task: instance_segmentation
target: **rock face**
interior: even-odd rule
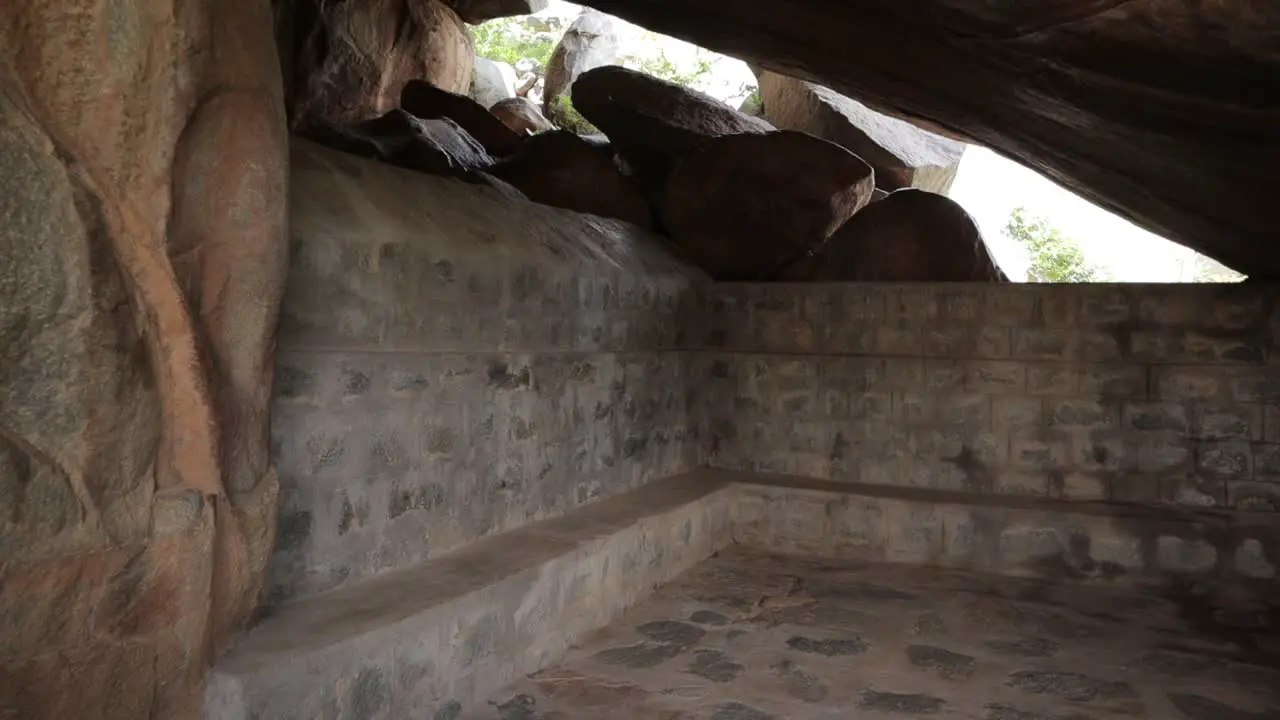
[[[207,659],[254,610],[275,531],[276,479],[269,462],[267,400],[271,393],[275,326],[287,263],[287,151],[282,86],[268,0],[123,0],[105,11],[99,2],[72,0],[59,3],[6,3],[0,10],[0,156],[0,249],[0,646],[0,716],[26,718],[198,718],[197,684]]]
[[[515,97],[499,102],[490,108],[490,113],[497,118],[509,129],[522,137],[554,129],[553,124],[543,116],[532,101],[522,97]]]
[[[437,0],[298,0],[299,48],[295,61],[291,121],[295,128],[322,124],[339,125],[377,117],[396,107],[403,87],[411,80],[422,80],[448,92],[465,94],[470,86],[474,56],[474,44],[469,31],[452,9]]]
[[[399,107],[414,116],[428,120],[446,118],[454,122],[479,143],[488,154],[499,157],[512,153],[519,147],[522,135],[516,133],[491,113],[468,97],[443,90],[423,81],[414,80],[406,84],[400,96]]]
[[[339,128],[314,128],[302,135],[311,140],[348,153],[384,162],[391,165],[430,174],[451,176],[477,181],[470,171],[485,171],[494,161],[485,151],[484,147],[449,118],[422,119],[398,108],[378,118]]]
[[[582,73],[595,68],[613,64],[617,60],[618,39],[614,32],[611,20],[601,13],[589,9],[583,11],[565,32],[551,55],[545,77],[543,95],[543,114],[549,117],[555,116],[555,100],[566,92]]]
[[[549,0],[448,0],[448,3],[466,23],[477,24],[493,19],[537,13],[546,8]]]
[[[905,189],[894,192],[862,209],[836,232],[827,244],[808,257],[790,266],[782,275],[783,280],[793,281],[860,282],[1004,282],[1008,280],[992,257],[975,222],[959,205],[945,196],[914,189]]]
[[[473,68],[472,81],[469,97],[485,108],[491,108],[497,103],[516,96],[517,73],[509,63],[495,61],[481,57],[476,57]]]
[[[876,170],[876,187],[889,191],[910,187],[946,195],[955,177],[965,148],[963,143],[928,132],[905,121],[879,113],[863,104],[818,85],[764,70],[759,76],[759,89],[763,104],[763,117],[778,127],[805,132],[837,143],[864,159]]]
[[[676,244],[700,267],[717,280],[732,281],[772,279],[788,263],[826,242],[827,238],[869,201],[873,188],[873,170],[863,161],[837,145],[806,134],[787,130],[761,134],[724,135],[707,141],[675,165],[666,184],[661,207],[661,219]]]
[[[605,66],[584,73],[572,86],[573,104],[583,116],[609,137],[615,148],[645,182],[660,182],[675,159],[687,154],[710,138],[741,133],[764,133],[775,129],[766,122],[744,114],[696,91],[618,66]]]
[[[622,219],[644,228],[650,228],[653,223],[649,206],[637,187],[617,169],[612,149],[606,144],[594,143],[567,131],[551,131],[534,136],[525,141],[521,152],[491,169],[490,173],[521,191],[528,199],[545,204],[600,216]]]
[[[816,82],[883,111],[927,119],[1041,171],[1055,181],[1169,239],[1186,244],[1256,279],[1280,280],[1280,251],[1276,251],[1272,170],[1280,161],[1280,130],[1274,93],[1268,93],[1280,71],[1274,33],[1280,26],[1280,4],[1230,0],[1215,3],[1066,1],[1035,3],[980,3],[967,0],[939,0],[925,13],[912,4],[881,0],[853,3],[802,0],[747,3],[724,0],[587,0],[586,4],[629,21],[774,70]]]

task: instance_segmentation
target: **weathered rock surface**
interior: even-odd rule
[[[861,103],[818,85],[764,70],[759,76],[759,89],[763,105],[763,117],[777,127],[805,132],[837,143],[867,161],[875,170],[877,187],[889,191],[910,187],[946,195],[955,178],[965,147],[963,143],[926,131],[900,119],[882,114]]]
[[[455,12],[437,0],[299,0],[298,17],[306,19],[300,26],[299,49],[294,64],[294,93],[291,106],[292,126],[339,125],[381,116],[398,105],[402,89],[411,80],[423,80],[447,92],[466,94],[470,86],[474,56],[474,42],[469,31]]]
[[[426,120],[449,119],[477,141],[487,153],[495,157],[502,157],[519,149],[522,135],[515,132],[490,112],[466,96],[443,90],[423,81],[413,80],[405,85],[399,100],[399,107],[414,116]]]
[[[745,133],[765,133],[775,129],[767,122],[741,113],[705,95],[654,77],[618,66],[606,66],[583,73],[572,86],[572,97],[575,108],[588,120],[608,136],[617,151],[644,182],[658,184],[664,178],[674,160],[687,154],[712,137]]]
[[[432,174],[472,179],[469,172],[487,170],[495,161],[485,152],[485,148],[450,118],[421,119],[403,110],[396,109],[378,118],[340,128],[314,127],[301,135],[307,139],[341,151],[404,168]]]
[[[1169,239],[1189,245],[1254,278],[1280,279],[1280,250],[1276,250],[1273,170],[1280,162],[1280,111],[1273,88],[1280,71],[1275,35],[1280,25],[1280,4],[1235,0],[1211,3],[1078,0],[1035,3],[980,3],[967,0],[939,0],[923,12],[915,4],[880,0],[852,3],[805,0],[747,3],[724,0],[587,0],[586,4],[629,21],[777,71],[819,83],[880,110],[930,120],[1041,171],[1055,181]]]
[[[101,3],[73,0],[57,3],[5,3],[0,13],[0,166],[0,478],[0,716],[20,718],[198,717],[197,687],[205,662],[255,608],[274,531],[276,482],[269,462],[266,402],[271,393],[275,325],[286,266],[287,155],[283,97],[269,3],[264,0],[175,3],[158,0]]]
[[[481,23],[492,19],[537,13],[546,8],[548,4],[548,0],[447,0],[448,4],[452,7],[465,22],[473,24]]]
[[[869,201],[873,188],[873,171],[865,162],[833,143],[799,132],[777,131],[772,133],[728,135],[709,140],[675,165],[666,184],[660,211],[663,223],[676,244],[701,268],[718,281],[760,280],[773,278],[786,264],[826,242],[827,238]]]
[[[637,187],[617,169],[612,149],[606,144],[594,143],[570,132],[557,130],[540,134],[526,140],[520,153],[492,168],[489,173],[519,189],[527,198],[536,202],[600,216],[622,219],[648,229],[654,224],[650,207]]]
[[[517,75],[515,69],[508,63],[495,61],[482,57],[475,57],[471,86],[468,96],[483,107],[489,108],[502,101],[516,96]]]
[[[543,132],[554,129],[554,125],[541,114],[534,103],[526,98],[520,97],[515,97],[500,102],[491,107],[489,112],[498,119],[508,128],[522,137],[530,134]]]
[[[957,204],[945,196],[916,189],[905,189],[894,192],[862,209],[840,228],[822,248],[789,267],[781,278],[789,281],[888,282],[927,282],[944,281],[1004,282],[1007,278],[993,259],[974,220]]]
[[[561,37],[549,60],[544,82],[543,99],[543,113],[549,117],[555,115],[555,100],[565,93],[582,73],[595,68],[612,64],[617,60],[618,42],[611,20],[604,14],[588,9],[578,16]]]

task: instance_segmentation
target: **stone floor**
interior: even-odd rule
[[[735,549],[708,560],[569,652],[562,663],[521,681],[469,718],[504,720],[571,720],[603,718],[646,720],[809,720],[845,718],[972,718],[980,720],[1103,720],[1107,718],[1150,718],[1161,720],[1260,720],[1280,717],[1280,613],[1236,592],[1211,596],[1193,585],[1120,590],[1108,586],[1027,580],[909,566],[838,563],[761,555]]]

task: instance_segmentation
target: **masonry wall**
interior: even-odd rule
[[[1065,500],[1223,507],[1269,511],[1280,510],[1280,319],[1275,288],[1254,286],[1046,285],[742,285],[714,286],[706,372],[713,466],[783,473],[833,480],[998,494],[1046,496]]]
[[[700,275],[671,260],[654,237],[619,223],[504,199],[491,189],[400,171],[299,144],[294,156],[293,259],[281,325],[272,440],[281,480],[280,522],[271,577],[271,603],[332,587],[348,580],[416,562],[485,536],[555,515],[598,498],[695,467],[697,455],[696,423],[692,422],[692,320],[698,316]]]

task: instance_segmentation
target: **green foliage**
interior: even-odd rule
[[[1024,208],[1019,207],[1013,210],[1003,232],[1026,249],[1031,261],[1028,270],[1028,280],[1034,282],[1078,283],[1089,282],[1102,282],[1109,279],[1109,275],[1103,268],[1087,262],[1083,253],[1076,242],[1050,225],[1044,217],[1029,216]]]
[[[587,135],[596,134],[601,132],[576,110],[569,95],[560,95],[553,100],[549,109],[549,120],[559,127],[579,135]]]
[[[475,41],[476,55],[496,61],[508,63],[514,67],[523,61],[532,61],[539,76],[543,72],[563,32],[559,18],[508,17],[488,21],[471,27]]]
[[[657,53],[635,54],[624,56],[621,65],[685,87],[692,87],[712,73],[714,63],[713,59],[709,58],[702,49],[696,49],[692,67],[682,68],[670,59],[661,47],[664,38],[652,32],[646,32],[643,36],[643,48],[657,48]]]
[[[1204,255],[1197,255],[1195,259],[1193,281],[1199,283],[1225,283],[1240,282],[1246,279],[1246,276],[1233,270],[1218,262]]]

